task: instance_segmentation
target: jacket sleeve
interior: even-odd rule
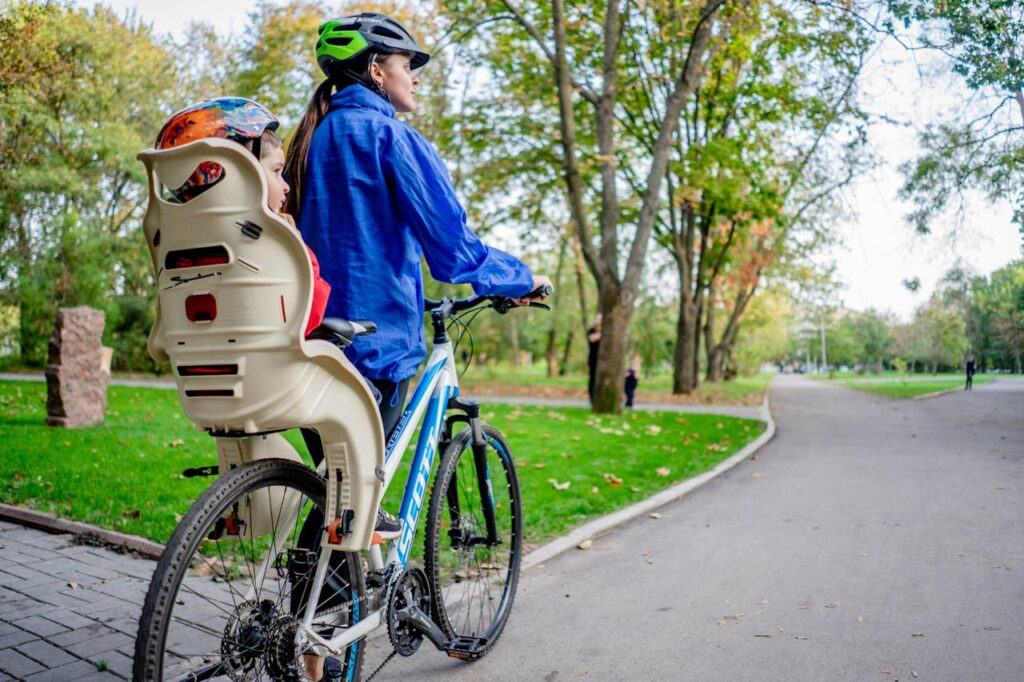
[[[401,217],[412,230],[422,249],[432,276],[441,281],[455,284],[470,283],[478,295],[522,296],[531,290],[533,281],[530,269],[518,259],[498,249],[486,246],[468,227],[465,212],[456,196],[444,164],[430,144],[411,128],[394,129],[390,145],[385,145],[382,161]]]

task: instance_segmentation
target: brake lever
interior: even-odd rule
[[[534,301],[532,301],[527,305],[530,307],[534,307],[539,308],[550,311],[552,309],[546,304]]]

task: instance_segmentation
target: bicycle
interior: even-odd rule
[[[303,464],[275,459],[261,460],[226,472],[194,503],[177,528],[155,572],[145,603],[136,645],[136,679],[216,679],[303,679],[303,657],[328,653],[341,661],[341,680],[359,680],[363,661],[363,638],[384,626],[398,655],[413,655],[425,638],[450,656],[470,661],[489,653],[505,626],[515,596],[522,550],[522,506],[514,460],[502,433],[481,421],[479,403],[460,399],[453,344],[448,334],[449,322],[469,327],[459,316],[490,308],[506,313],[516,304],[503,297],[478,296],[460,300],[427,301],[434,332],[434,346],[418,385],[388,443],[383,474],[385,488],[390,486],[417,424],[423,421],[399,513],[404,529],[383,560],[379,544],[368,550],[364,561],[356,553],[322,550],[302,534],[303,522],[313,511],[326,512],[324,478]],[[442,453],[428,502],[424,569],[409,566],[412,544],[437,451]],[[251,508],[264,496],[268,499],[270,528],[251,522],[249,538],[238,527],[240,510]],[[452,428],[463,421],[467,425],[456,434]],[[221,581],[212,583],[202,574],[212,574]],[[192,474],[218,474],[209,468]],[[342,332],[339,343],[352,341]]]

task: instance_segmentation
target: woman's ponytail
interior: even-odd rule
[[[318,86],[302,118],[294,131],[287,151],[285,169],[290,186],[284,211],[294,217],[297,221],[299,217],[309,149],[314,132],[328,112],[334,84],[328,78]]]

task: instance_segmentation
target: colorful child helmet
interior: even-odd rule
[[[247,146],[259,160],[261,136],[267,131],[276,131],[280,122],[270,111],[260,104],[249,99],[234,97],[222,97],[193,104],[172,115],[160,130],[155,145],[157,149],[170,149],[201,139],[217,137],[231,140]],[[223,169],[219,164],[203,161],[181,187],[168,190],[170,199],[183,203],[194,198],[217,183],[223,175]]]
[[[270,111],[260,104],[249,99],[234,97],[222,97],[193,104],[172,115],[163,126],[157,137],[156,144],[157,149],[173,148],[195,140],[213,137],[225,138],[244,144],[250,140],[258,139],[267,130],[275,131],[279,126],[279,120]]]
[[[368,54],[376,52],[385,54],[406,53],[410,55],[412,68],[417,69],[425,65],[431,56],[421,49],[410,33],[397,21],[385,15],[371,12],[364,12],[327,21],[319,26],[316,53],[317,63],[327,78],[346,72],[356,71]]]

